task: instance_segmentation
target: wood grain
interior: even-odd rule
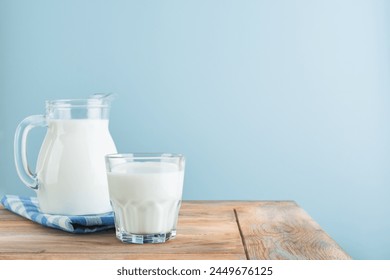
[[[350,258],[302,209],[293,202],[227,201],[185,201],[182,205],[179,218],[178,229],[178,235],[175,239],[163,244],[148,244],[142,245],[124,244],[115,238],[114,230],[90,234],[73,234],[54,229],[47,228],[27,220],[4,209],[0,209],[0,259],[176,259],[309,259],[345,259]]]
[[[324,231],[320,227],[307,213],[294,202],[264,202],[254,207],[237,207],[235,210],[244,241],[247,258],[252,259],[268,259],[272,260],[285,259],[294,259],[299,260],[314,259],[318,260],[327,259],[350,259],[350,256],[343,251],[333,239]]]

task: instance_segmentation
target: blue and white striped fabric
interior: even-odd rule
[[[73,233],[89,233],[101,231],[114,228],[114,216],[113,212],[100,215],[69,216],[46,214],[40,212],[37,199],[36,197],[25,197],[13,195],[5,195],[0,202],[6,209],[37,223],[45,226],[62,230]]]

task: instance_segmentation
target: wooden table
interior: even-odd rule
[[[4,209],[0,208],[0,259],[142,259],[241,259],[350,259],[349,255],[345,253],[329,235],[301,208],[294,201],[184,201],[181,208],[178,226],[178,234],[176,238],[163,244],[148,244],[142,245],[124,244],[117,240],[113,230],[89,234],[73,234],[41,226]]]

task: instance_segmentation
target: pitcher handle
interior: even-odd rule
[[[35,127],[42,127],[47,125],[46,119],[44,115],[33,115],[26,118],[20,122],[16,130],[14,140],[14,157],[17,173],[20,178],[25,185],[35,190],[39,189],[38,188],[38,181],[37,174],[33,173],[29,167],[27,157],[27,151],[26,147],[27,141],[27,137],[30,130]]]

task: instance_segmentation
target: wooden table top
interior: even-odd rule
[[[122,243],[116,239],[114,230],[88,234],[74,234],[55,229],[47,228],[21,217],[0,207],[0,259],[84,259],[88,260],[97,259],[111,260],[126,259],[155,259],[190,259],[194,260],[209,259],[236,259],[240,260],[251,259],[266,259],[270,260],[283,259],[350,259],[349,255],[301,208],[294,201],[184,201],[181,206],[176,238],[163,244],[149,244],[139,245]]]

